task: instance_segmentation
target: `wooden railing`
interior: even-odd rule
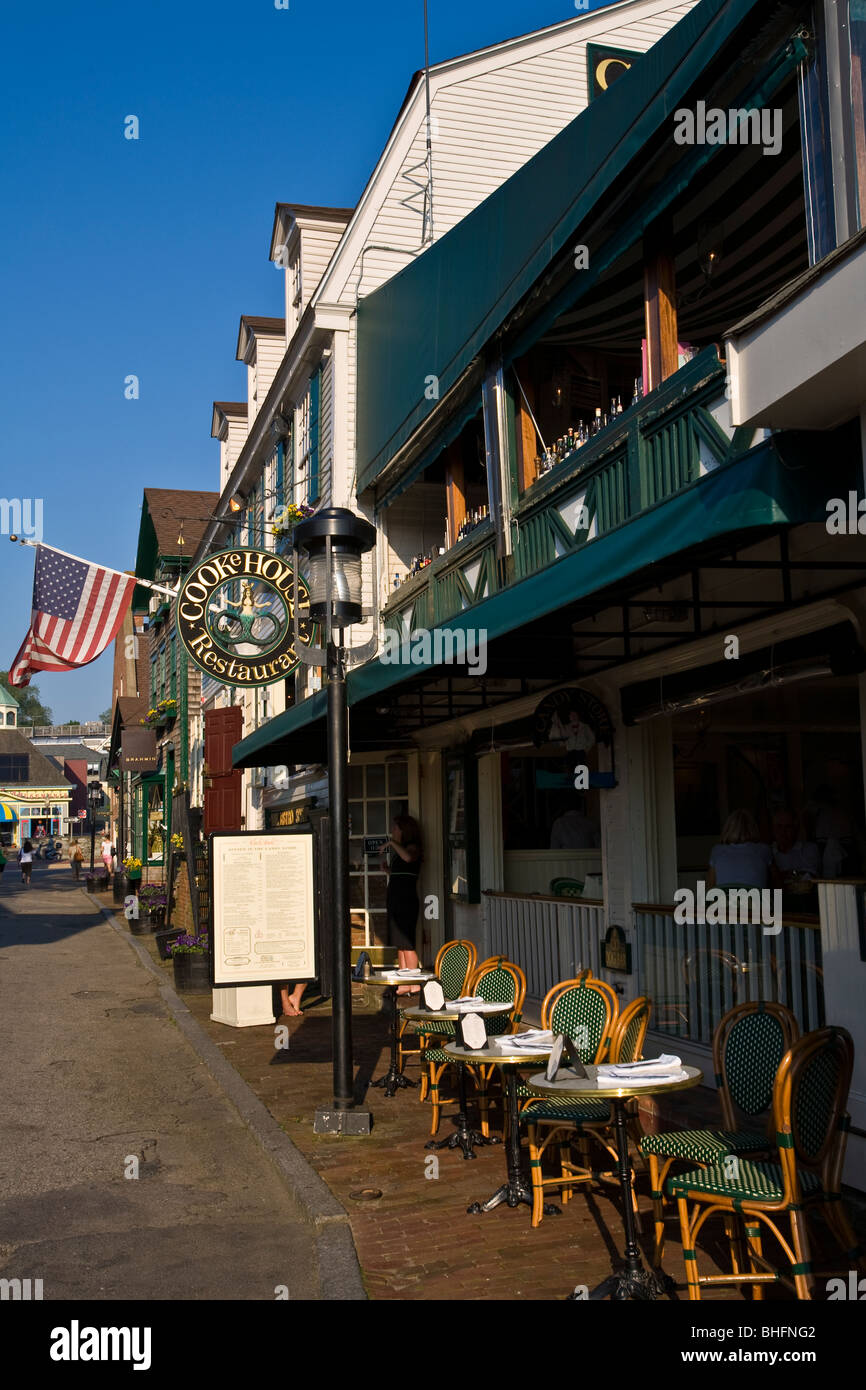
[[[755,1000],[780,1001],[794,1012],[803,1033],[824,1025],[824,997],[820,931],[817,919],[785,917],[778,934],[768,934],[760,924],[713,925],[676,923],[673,907],[638,903],[634,907],[635,937],[640,991],[653,998],[652,1030],[709,1045],[718,1022],[735,1004]]]
[[[485,925],[484,945],[488,955],[505,955],[523,968],[527,978],[527,1004],[538,1006],[550,988],[559,981],[575,977],[581,969],[588,968],[598,975],[599,959],[599,942],[604,934],[602,901],[565,898],[489,891],[483,894]]]

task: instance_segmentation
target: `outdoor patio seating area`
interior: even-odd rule
[[[866,1209],[838,1198],[850,1057],[844,1030],[822,1029],[797,1041],[797,1027],[781,1006],[741,1006],[725,1019],[716,1038],[718,1090],[709,1071],[685,1090],[626,1083],[605,1101],[539,1095],[550,1044],[524,1054],[462,1061],[453,1020],[416,1020],[418,996],[400,998],[401,1075],[414,1084],[390,1094],[370,1087],[394,1056],[393,1012],[381,988],[358,982],[352,988],[357,1101],[374,1112],[374,1130],[368,1138],[315,1136],[313,1116],[332,1082],[330,1004],[311,995],[300,1018],[281,1019],[289,1045],[275,1047],[273,1026],[227,1030],[210,1019],[210,995],[184,997],[195,1016],[346,1207],[370,1297],[390,1299],[547,1299],[616,1296],[633,1212],[642,1269],[655,1297],[717,1299],[826,1297],[826,1278],[857,1266],[856,1243],[866,1235]],[[537,1022],[572,1036],[587,1067],[640,1059],[652,1002],[641,998],[621,1008],[613,990],[586,971],[552,991]],[[490,1036],[536,1035],[521,1014],[523,984],[519,967],[499,959],[475,964],[466,943],[449,943],[434,963],[454,994],[488,1000]],[[620,1104],[635,1187],[625,1206],[612,1098]],[[788,1282],[777,1281],[764,1266],[768,1261]],[[798,1183],[808,1209],[799,1213]],[[737,1283],[720,1282],[733,1269]]]

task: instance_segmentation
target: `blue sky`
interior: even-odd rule
[[[0,285],[5,325],[0,351],[3,427],[0,443],[0,497],[43,498],[45,542],[123,570],[133,565],[143,486],[208,488],[216,486],[218,445],[210,437],[211,402],[245,396],[244,368],[234,360],[239,315],[283,313],[281,277],[267,258],[275,201],[353,206],[384,144],[414,70],[423,65],[423,1],[290,0],[289,10],[277,10],[272,0],[150,0],[145,4],[42,1],[5,7],[0,51],[1,173],[4,212],[0,224]],[[435,61],[575,16],[574,0],[429,0],[431,60]],[[111,653],[79,672],[38,677],[35,683],[58,720],[95,718],[110,703]],[[29,626],[33,552],[0,539],[3,614],[0,667],[7,670]],[[124,139],[124,118],[139,117],[140,140]],[[139,376],[140,399],[124,399],[124,379]]]

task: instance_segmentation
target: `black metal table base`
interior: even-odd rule
[[[590,1292],[588,1301],[602,1301],[609,1298],[613,1301],[654,1301],[674,1291],[676,1286],[672,1279],[660,1271],[640,1269],[635,1271],[624,1268],[609,1276]],[[568,1297],[574,1301],[578,1296],[573,1294]]]
[[[469,1126],[467,1115],[466,1068],[460,1063],[458,1067],[459,1079],[459,1111],[456,1117],[452,1117],[456,1126],[456,1132],[443,1140],[429,1140],[424,1148],[436,1150],[461,1148],[465,1160],[477,1158],[473,1148],[501,1143],[499,1137],[487,1136]]]
[[[491,1211],[503,1204],[507,1204],[511,1209],[521,1205],[533,1206],[532,1186],[520,1177],[516,1179],[509,1178],[486,1202],[474,1202],[467,1209],[467,1214],[480,1214]],[[561,1208],[551,1203],[544,1203],[544,1215],[561,1214]]]
[[[391,995],[390,1062],[389,1069],[385,1075],[377,1080],[369,1082],[372,1088],[384,1087],[385,1098],[392,1098],[398,1089],[414,1088],[418,1083],[404,1076],[398,1067],[397,1046],[398,1039],[397,1028],[397,987],[388,987],[383,993]]]
[[[623,1207],[623,1224],[625,1237],[624,1266],[615,1271],[590,1292],[588,1301],[654,1301],[672,1293],[677,1286],[662,1270],[645,1269],[637,1239],[637,1232],[632,1201],[633,1179],[628,1143],[626,1108],[627,1102],[624,1098],[611,1098],[617,1149],[618,1169]],[[569,1301],[581,1301],[576,1293],[569,1295]]]
[[[372,1088],[383,1087],[386,1098],[392,1098],[398,1089],[415,1087],[418,1083],[408,1078],[397,1070],[396,1064],[392,1063],[387,1073],[377,1080],[369,1082]]]
[[[461,1148],[464,1160],[477,1158],[474,1148],[499,1144],[501,1141],[498,1136],[486,1136],[469,1126],[466,1115],[462,1113],[454,1118],[456,1126],[455,1132],[443,1140],[430,1139],[425,1145],[425,1149],[431,1150],[452,1149]]]

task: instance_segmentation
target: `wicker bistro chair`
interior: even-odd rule
[[[477,949],[472,941],[459,939],[447,942],[440,948],[435,961],[434,970],[441,983],[447,999],[455,999],[464,993],[468,981],[476,967]],[[439,1034],[453,1038],[456,1025],[445,1020],[432,1020],[425,1022],[407,1019],[401,1012],[397,1044],[398,1066],[402,1073],[407,1055],[417,1055],[420,1059],[430,1035]],[[428,1073],[422,1063],[420,1099],[425,1101],[428,1082]],[[419,1037],[419,1049],[409,1049],[404,1046],[404,1036],[407,1041],[409,1036]]]
[[[485,1019],[488,1035],[498,1035],[517,1031],[522,1014],[522,1008],[526,992],[526,977],[520,967],[502,957],[491,957],[478,966],[468,985],[468,992],[490,1002],[508,1002],[514,1005],[510,1012]],[[447,1067],[455,1065],[454,1059],[448,1056],[441,1047],[431,1046],[424,1051],[422,1062],[429,1072],[429,1091],[432,1108],[431,1135],[437,1134],[441,1115],[440,1080]],[[466,1064],[477,1085],[482,1133],[486,1138],[489,1134],[488,1103],[488,1086],[491,1075],[496,1069],[495,1065],[477,1064]]]
[[[607,1178],[615,1175],[593,1171],[589,1157],[589,1138],[598,1142],[617,1160],[614,1142],[610,1135],[611,1108],[609,1103],[601,1099],[582,1101],[572,1097],[536,1096],[521,1109],[520,1121],[527,1127],[533,1197],[532,1226],[538,1226],[543,1218],[545,1188],[559,1187],[563,1205],[567,1204],[573,1187],[602,1176]],[[646,997],[639,997],[630,1003],[622,1013],[608,1025],[608,1035],[594,1055],[577,1045],[583,1062],[598,1062],[608,1056],[611,1061],[640,1060],[652,1005]],[[559,1176],[543,1177],[544,1154],[553,1146],[559,1148]],[[571,1144],[575,1139],[578,1143],[581,1161],[578,1165],[571,1160]],[[559,1021],[554,1013],[552,1023],[555,1031],[570,1031],[557,1026]],[[587,986],[596,986],[604,982],[589,980]]]
[[[660,1267],[664,1250],[664,1183],[671,1165],[677,1160],[700,1165],[714,1165],[727,1155],[769,1156],[774,1148],[771,1133],[772,1116],[763,1126],[738,1123],[737,1109],[751,1121],[771,1108],[775,1075],[784,1055],[799,1035],[798,1023],[791,1011],[779,1003],[754,1001],[737,1005],[720,1020],[713,1038],[713,1063],[722,1112],[723,1129],[667,1131],[642,1137],[639,1148],[648,1165],[654,1217],[654,1267]]]
[[[703,1285],[752,1283],[757,1297],[764,1283],[781,1281],[790,1287],[792,1281],[762,1257],[761,1226],[766,1225],[776,1237],[790,1266],[796,1298],[811,1299],[814,1282],[805,1216],[808,1207],[819,1206],[849,1260],[862,1258],[840,1197],[840,1180],[850,1118],[844,1113],[853,1067],[854,1048],[850,1034],[842,1028],[824,1028],[803,1036],[787,1051],[778,1070],[773,1091],[773,1115],[778,1161],[762,1162],[736,1157],[668,1179],[667,1190],[678,1202],[689,1297],[699,1301]],[[698,1271],[696,1241],[705,1222],[716,1212],[724,1213],[728,1222],[732,1264],[731,1273],[701,1276]],[[742,1218],[748,1246],[749,1269],[743,1269],[742,1250],[732,1228]],[[783,1234],[779,1222],[787,1215],[790,1225],[790,1243]]]

